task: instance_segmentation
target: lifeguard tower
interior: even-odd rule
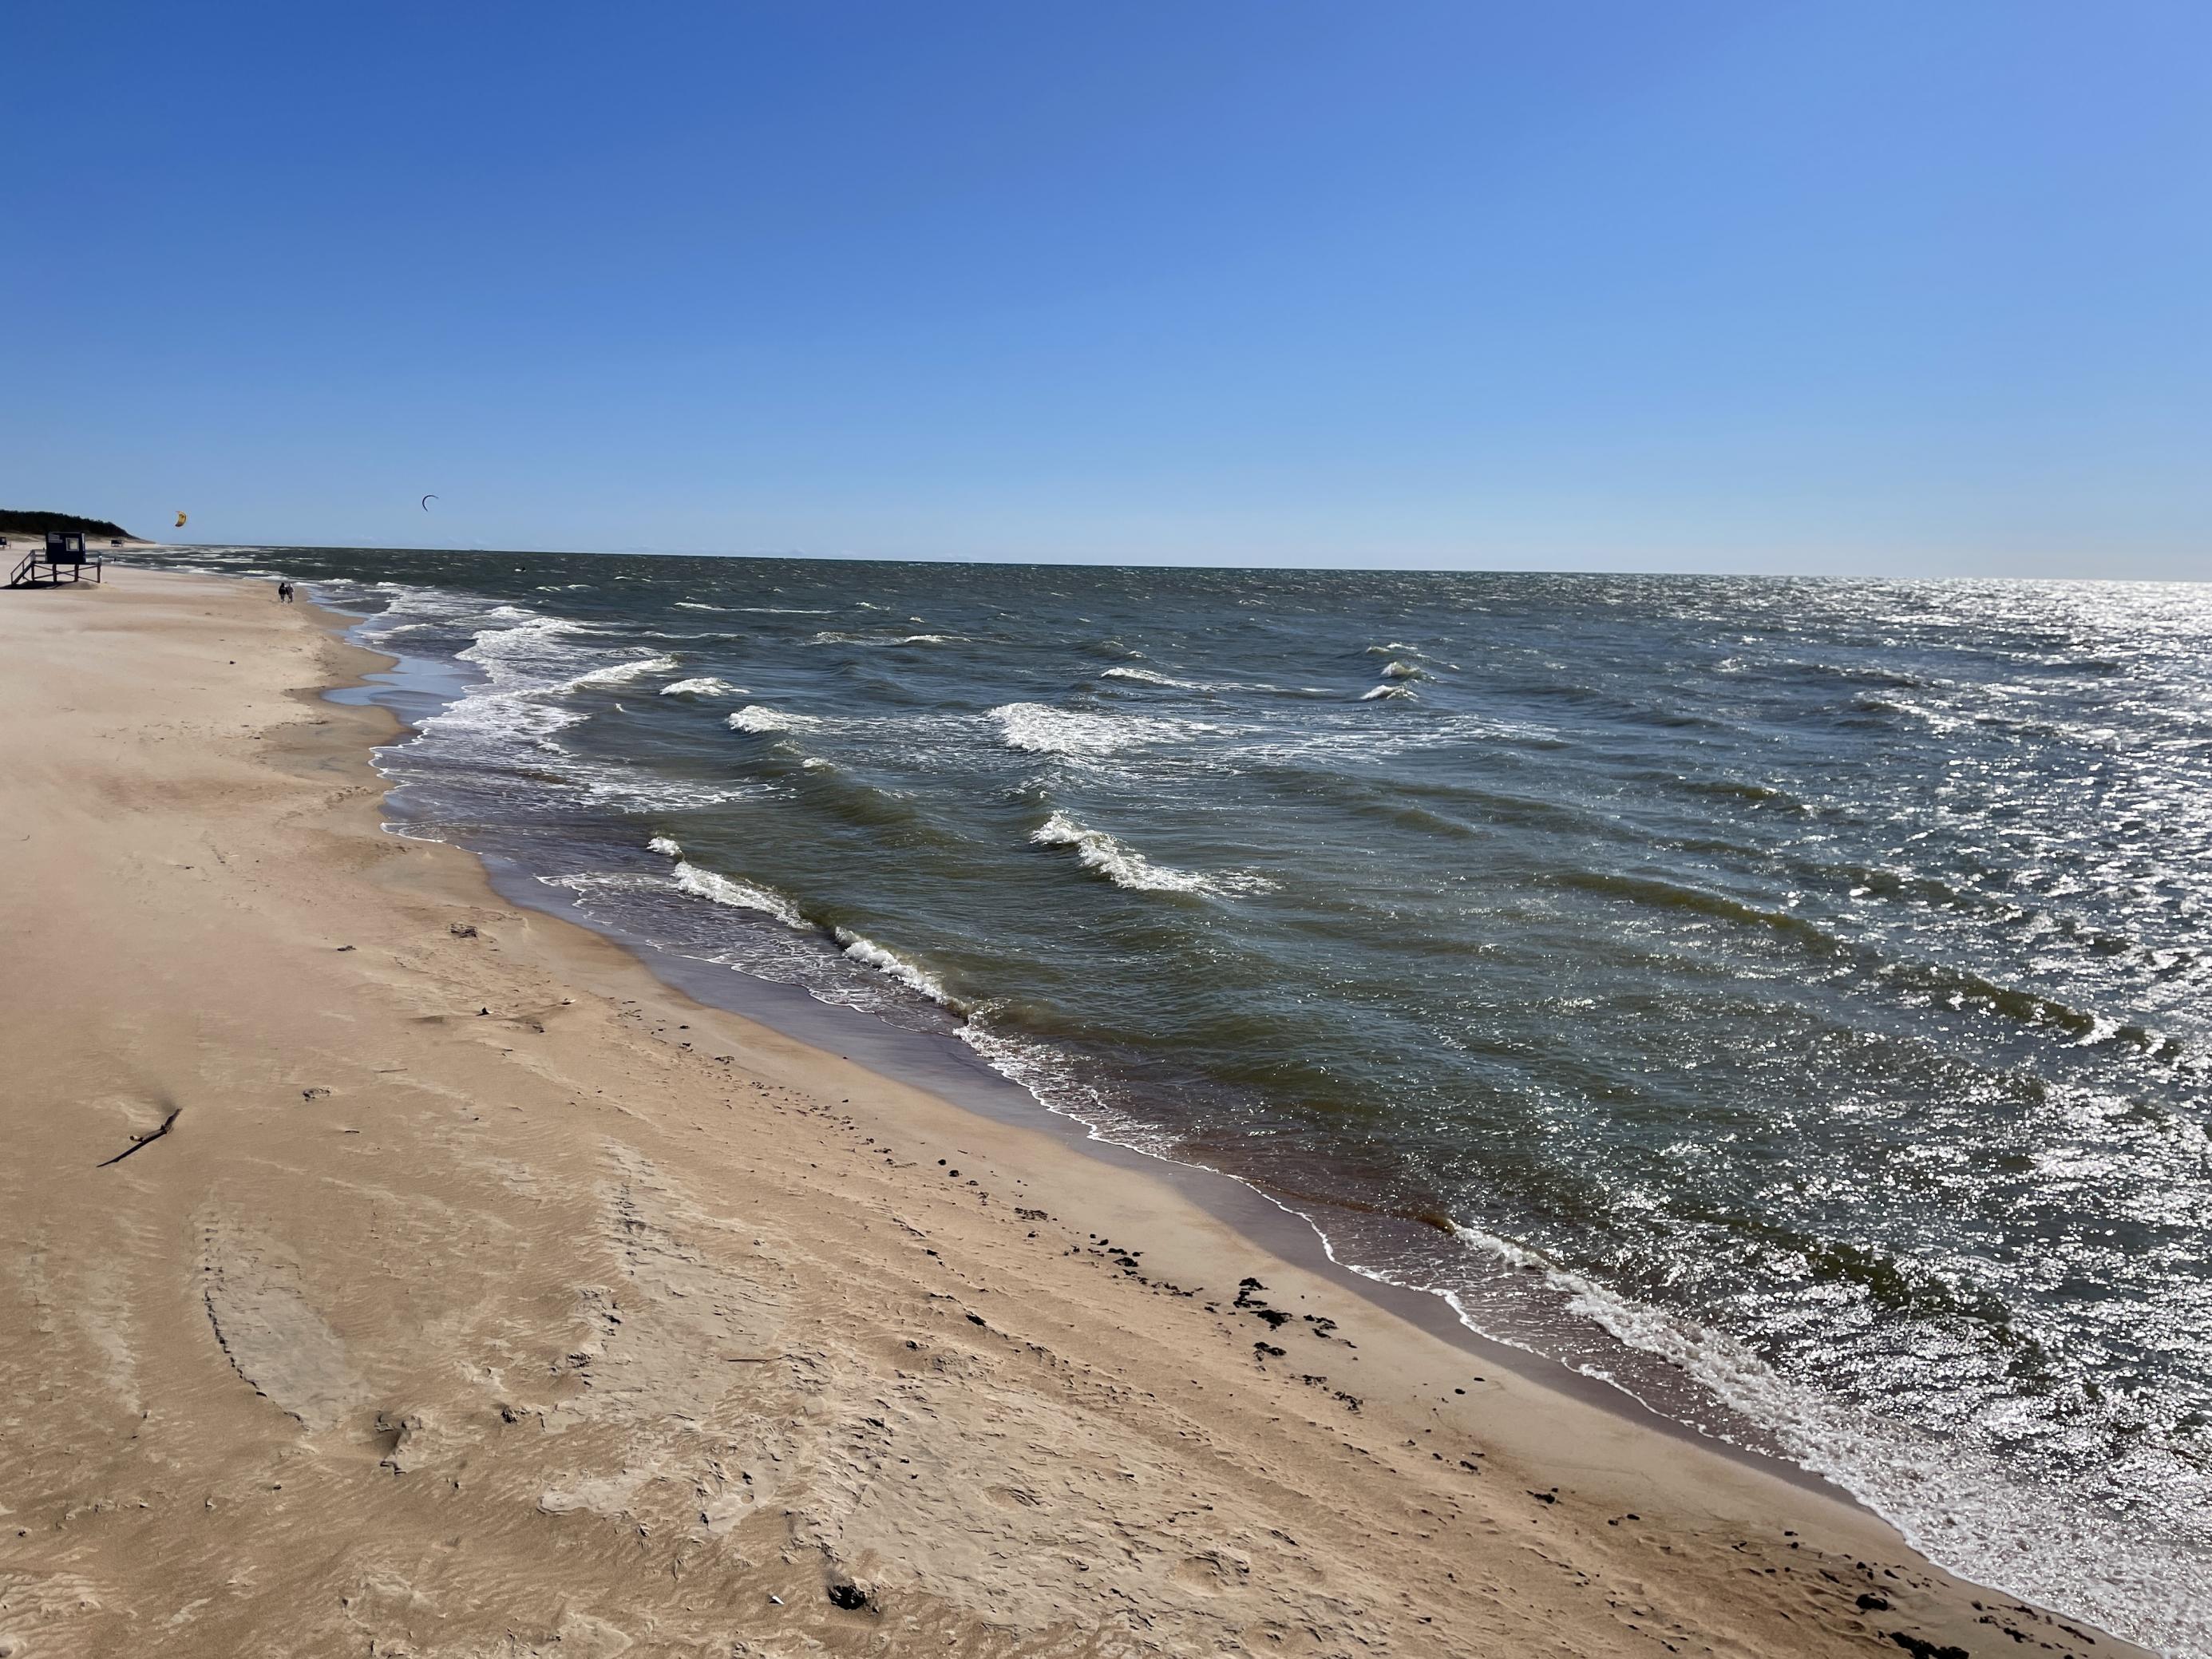
[[[11,588],[81,581],[88,564],[91,568],[96,584],[104,580],[104,561],[97,556],[88,556],[82,532],[46,532],[43,550],[35,548],[15,566],[6,584]]]

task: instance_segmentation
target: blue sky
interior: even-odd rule
[[[204,539],[1172,562],[2212,576],[2212,9],[2196,0],[1522,3],[1249,0],[729,4],[71,4],[11,9],[0,36],[15,93],[0,180],[10,247],[0,280],[0,503],[95,512],[153,531],[184,507]]]

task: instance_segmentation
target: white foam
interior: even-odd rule
[[[744,695],[745,690],[716,677],[701,677],[676,681],[661,688],[659,696],[712,696]]]
[[[679,860],[672,872],[677,887],[684,892],[722,905],[764,912],[794,930],[808,930],[810,926],[801,912],[788,899],[769,889],[732,878]]]
[[[624,684],[646,675],[674,672],[679,665],[677,658],[665,655],[649,655],[628,659],[584,672],[549,690],[561,691]]]
[[[804,730],[820,726],[823,723],[819,719],[760,705],[749,705],[727,717],[726,723],[731,729],[757,734]]]
[[[900,636],[861,635],[836,631],[826,631],[815,634],[807,642],[813,645],[842,644],[896,647],[950,643],[956,636],[927,633]]]
[[[1202,690],[1212,689],[1203,684],[1179,679],[1146,669],[1121,666],[1114,666],[1103,671],[1102,678],[1115,678],[1174,689]]]
[[[2186,1547],[2148,1550],[2124,1523],[2087,1512],[2058,1525],[2047,1497],[2014,1481],[2002,1458],[1955,1437],[1939,1437],[1784,1378],[1741,1341],[1686,1317],[1630,1298],[1512,1241],[1454,1223],[1460,1241],[1515,1269],[1532,1270],[1573,1316],[1698,1384],[1736,1415],[1765,1431],[1790,1459],[1826,1478],[1894,1523],[1913,1547],[1954,1571],[2083,1617],[2172,1656],[2212,1653],[2212,1614],[2198,1593],[2202,1562]],[[1571,1367],[1642,1400],[1638,1384],[1601,1360],[1584,1357]],[[1529,1346],[1510,1332],[1486,1328],[1455,1292],[1440,1291],[1469,1329],[1515,1346]],[[1391,1276],[1354,1266],[1364,1276],[1398,1283]],[[2125,1573],[2106,1572],[2098,1564],[2123,1562]]]
[[[1382,678],[1391,679],[1408,679],[1417,678],[1426,678],[1426,671],[1413,664],[1400,659],[1394,659],[1380,672]]]
[[[1249,692],[1276,696],[1334,696],[1338,694],[1330,688],[1286,686],[1267,682],[1200,681],[1179,678],[1144,668],[1117,666],[1102,670],[1101,677],[1164,688],[1214,693]]]
[[[649,850],[673,859],[680,859],[683,852],[682,845],[671,837],[656,836],[650,839],[647,844]]]
[[[1076,757],[1103,756],[1207,728],[1191,724],[1130,715],[1113,715],[1057,708],[1033,702],[1019,702],[992,708],[988,714],[1000,725],[1002,740],[1008,747],[1022,751]]]
[[[963,1023],[957,1035],[985,1063],[1025,1091],[1044,1110],[1081,1125],[1088,1139],[1128,1147],[1166,1161],[1178,1161],[1173,1135],[1146,1124],[1120,1109],[1094,1079],[1094,1068],[1073,1053],[1024,1035],[1018,1036],[995,1030],[983,1017]]]
[[[622,872],[579,872],[560,876],[541,876],[535,878],[544,884],[580,894],[604,891],[633,891],[647,890],[665,885],[664,878]]]
[[[502,624],[477,629],[471,644],[455,654],[483,670],[489,684],[472,690],[422,722],[422,733],[468,743],[477,739],[495,763],[517,738],[530,740],[541,749],[551,749],[550,734],[586,720],[586,714],[551,705],[542,699],[569,689],[586,653],[568,641],[586,630],[582,624],[502,605],[469,618],[453,618],[459,626],[473,620]]]
[[[1258,876],[1243,874],[1208,876],[1157,865],[1104,832],[1085,827],[1064,812],[1055,811],[1029,838],[1036,845],[1072,848],[1081,865],[1100,874],[1116,885],[1130,890],[1205,893],[1270,890],[1274,884]]]
[[[1416,700],[1417,695],[1410,687],[1401,684],[1385,684],[1374,687],[1362,695],[1360,701],[1390,700]]]
[[[832,934],[848,958],[874,969],[955,1012],[964,1012],[964,1008],[929,971],[854,931],[841,927],[834,929]]]
[[[651,811],[709,807],[761,794],[764,787],[749,782],[688,781],[660,775],[625,763],[608,763],[564,752],[560,769],[596,800],[617,803],[628,809]]]
[[[728,608],[700,602],[684,601],[676,601],[676,607],[713,612],[726,613]]]

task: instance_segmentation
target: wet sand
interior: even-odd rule
[[[1929,1567],[1887,1526],[1836,1495],[1504,1366],[1264,1248],[1182,1189],[688,998],[610,941],[501,897],[469,854],[383,832],[368,753],[391,718],[320,696],[380,663],[262,586],[118,569],[105,586],[0,595],[0,786],[8,877],[0,888],[0,1655],[422,1655],[1893,1653],[2131,1650]]]

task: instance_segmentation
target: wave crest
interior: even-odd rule
[[[1146,669],[1124,666],[1113,666],[1102,671],[1102,678],[1120,679],[1167,688],[1194,690],[1211,689],[1201,684],[1179,679]]]
[[[819,719],[760,705],[749,704],[726,718],[726,723],[731,729],[757,734],[763,734],[809,729],[820,726],[823,723]]]
[[[1019,751],[1079,758],[1107,755],[1205,728],[1179,722],[1130,715],[1110,715],[1079,710],[1067,710],[1033,702],[1018,702],[992,708],[988,714],[1000,725],[1002,743]]]
[[[926,633],[900,636],[861,635],[839,631],[824,631],[815,635],[806,642],[816,645],[842,644],[891,647],[904,647],[950,643],[957,637],[939,634]]]
[[[810,925],[793,902],[775,890],[721,875],[678,859],[671,874],[678,888],[685,893],[729,907],[763,912],[793,930],[811,931]]]
[[[956,1013],[965,1013],[965,1006],[948,992],[941,981],[927,969],[853,930],[840,927],[832,929],[832,936],[848,958],[872,968]]]
[[[717,677],[701,677],[677,681],[661,688],[659,695],[707,696],[743,695],[744,690]]]
[[[1200,893],[1271,890],[1274,884],[1263,878],[1247,874],[1206,875],[1157,865],[1104,832],[1088,828],[1062,811],[1055,811],[1029,837],[1034,845],[1073,848],[1080,865],[1127,890]]]
[[[559,692],[624,684],[647,675],[673,672],[680,665],[675,657],[666,655],[650,655],[625,660],[587,671],[550,690]]]

